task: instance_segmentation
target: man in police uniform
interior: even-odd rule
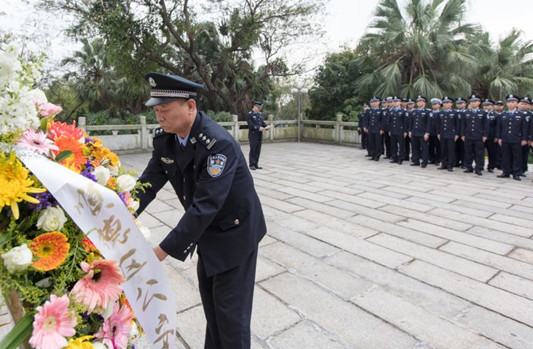
[[[248,125],[249,131],[248,136],[250,145],[249,158],[249,166],[251,170],[262,169],[258,164],[262,144],[263,132],[268,130],[271,128],[265,122],[263,118],[263,114],[260,112],[262,107],[262,102],[256,100],[253,103],[253,109],[247,114],[246,118]]]
[[[383,132],[384,130],[383,139],[383,150],[382,154],[384,154],[386,159],[391,159],[391,138],[389,133],[387,121],[390,113],[392,113],[393,105],[393,97],[389,97],[383,99],[382,111],[383,123]]]
[[[514,179],[520,181],[520,175],[522,171],[522,147],[527,144],[528,132],[527,128],[528,124],[523,114],[516,109],[519,100],[517,96],[511,94],[506,97],[508,110],[503,112],[497,123],[496,132],[496,137],[502,150],[502,174],[498,175],[499,178],[509,178],[512,173]]]
[[[464,142],[460,136],[456,143],[456,162],[455,167],[459,167],[464,168],[465,152],[465,147]],[[466,106],[466,100],[460,97],[455,100],[456,106],[456,110],[459,126],[460,127],[465,112],[467,111]]]
[[[443,105],[443,110],[438,113],[438,117],[435,118],[435,114],[433,115],[434,119],[437,123],[437,132],[441,147],[441,166],[437,169],[442,170],[446,169],[450,172],[453,172],[453,167],[455,164],[455,143],[459,137],[459,128],[457,116],[457,112],[452,109],[453,103],[453,99],[446,96],[442,99]]]
[[[493,112],[495,116],[496,120],[496,127],[497,125],[499,120],[503,114],[504,110],[504,103],[500,100],[499,100],[494,103],[494,110]],[[501,170],[502,168],[502,159],[501,146],[499,145],[498,140],[496,137],[496,132],[495,135],[496,149],[495,160],[495,164],[496,168]]]
[[[154,108],[160,127],[154,131],[152,156],[139,181],[152,184],[145,192],[139,194],[140,204],[137,214],[141,213],[156,196],[157,192],[169,181],[173,187],[185,211],[178,224],[154,250],[160,261],[169,255],[183,261],[197,249],[198,253],[197,271],[201,298],[207,323],[204,348],[250,348],[250,324],[258,244],[267,231],[261,205],[254,188],[253,180],[240,147],[227,131],[202,112],[197,111],[196,101],[197,93],[203,86],[177,76],[149,73],[145,77],[152,87],[151,96],[146,105]]]
[[[412,151],[413,153],[411,166],[420,166],[423,168],[427,167],[428,161],[428,149],[429,129],[430,125],[429,120],[430,109],[425,108],[427,100],[424,96],[419,95],[416,100],[417,106],[418,108],[413,111],[410,123],[409,132],[409,136],[411,137],[412,145]]]
[[[369,160],[379,161],[379,159],[382,154],[382,136],[384,132],[383,129],[383,122],[382,109],[379,108],[379,97],[373,96],[370,100],[371,108],[367,110],[364,119],[364,130],[368,135],[368,148],[370,156]]]
[[[481,102],[481,98],[473,93],[469,100],[470,108],[464,113],[461,124],[461,133],[462,139],[465,143],[465,173],[474,173],[481,177],[484,166],[484,143],[487,139],[488,133],[486,129],[486,112],[478,107]],[[475,160],[475,172],[472,165],[474,158]]]
[[[441,150],[440,143],[437,136],[437,130],[438,118],[442,104],[441,100],[437,98],[431,98],[431,104],[432,110],[430,114],[429,120],[430,124],[430,133],[428,143],[429,162],[432,164],[438,165],[440,161],[440,156]]]
[[[367,149],[367,145],[368,141],[367,142],[368,135],[363,129],[364,121],[364,117],[366,112],[369,108],[368,104],[364,102],[363,106],[363,110],[364,111],[359,114],[358,127],[358,131],[361,136],[361,149]]]
[[[485,143],[485,147],[487,150],[488,156],[488,160],[487,171],[492,173],[497,166],[497,141],[495,137],[497,118],[496,112],[494,110],[494,102],[489,99],[485,99],[482,104],[483,109],[487,112],[486,121],[486,128],[488,131],[487,140]]]
[[[518,107],[519,110],[525,118],[528,125],[528,139],[529,137],[529,126],[530,122],[531,114],[529,110],[529,106],[531,102],[530,98],[527,96],[523,96],[520,100]],[[525,177],[528,170],[529,148],[528,144],[527,146],[522,146],[522,169],[521,176]]]
[[[391,156],[392,158],[391,163],[398,163],[400,166],[404,160],[405,156],[405,143],[404,139],[407,134],[407,128],[405,122],[405,111],[400,108],[401,99],[395,96],[392,101],[393,107],[388,115],[387,124],[387,128],[389,131],[389,135],[391,139]]]
[[[408,100],[407,98],[405,105],[406,105],[405,110],[406,125],[408,129],[409,128],[415,104],[415,102],[413,99],[409,98]],[[405,139],[405,161],[409,161],[411,158],[411,144],[412,142],[410,137],[408,133]]]

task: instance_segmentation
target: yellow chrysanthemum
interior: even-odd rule
[[[113,167],[118,167],[120,163],[119,158],[116,153],[112,152],[109,148],[104,147],[101,140],[97,138],[91,138],[95,142],[91,146],[92,148],[90,153],[95,158],[93,163],[94,167],[102,165],[106,163]]]
[[[41,258],[31,265],[41,271],[49,271],[58,268],[63,263],[67,256],[70,248],[67,237],[63,234],[57,231],[53,231],[38,236],[31,241],[30,247],[34,253],[34,255]]]
[[[70,339],[66,348],[64,349],[94,349],[93,345],[89,340],[93,338],[93,336],[89,335],[85,336],[84,336],[74,339]]]
[[[18,202],[25,201],[37,204],[40,202],[33,197],[29,196],[28,193],[41,193],[45,191],[45,189],[32,187],[34,183],[29,177],[28,179],[29,172],[16,157],[13,151],[8,158],[3,152],[0,152],[0,210],[2,210],[4,206],[10,206],[15,219],[19,218]]]

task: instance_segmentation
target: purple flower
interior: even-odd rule
[[[39,211],[48,207],[53,206],[59,205],[59,204],[52,195],[48,192],[45,192],[41,193],[32,194],[39,202],[38,204],[28,203],[29,207],[35,211]]]
[[[87,178],[93,180],[91,181],[97,182],[97,180],[95,176],[91,173],[90,167],[87,167],[85,170],[80,173],[83,176]]]
[[[127,208],[128,206],[128,205],[126,201],[126,193],[128,192],[122,192],[118,194],[118,195],[125,205]]]

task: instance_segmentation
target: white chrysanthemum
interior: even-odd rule
[[[0,51],[0,87],[4,87],[11,81],[15,80],[18,76],[18,74],[22,67],[14,48],[12,47],[5,51]]]
[[[30,91],[29,92],[29,97],[31,98],[32,102],[34,101],[38,101],[41,103],[46,103],[48,102],[47,98],[45,94],[42,90],[38,89],[34,89]]]

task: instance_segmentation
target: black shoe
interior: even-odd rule
[[[377,158],[375,158],[374,161],[379,161],[379,157]]]
[[[385,156],[384,159],[390,159],[390,156]]]
[[[487,170],[489,173],[493,173],[494,171],[492,168],[488,168]]]
[[[370,157],[366,160],[374,160],[374,157]]]
[[[256,170],[256,167],[254,166],[250,166],[250,170]]]
[[[448,168],[448,172],[453,172],[453,168]]]
[[[471,169],[466,169],[466,170],[462,172],[466,173],[471,173],[475,172]]]
[[[397,163],[397,160],[392,160],[390,161],[388,162],[390,163]]]
[[[373,156],[368,154],[366,155],[364,156],[366,157],[371,157]]]
[[[480,171],[475,171],[475,174],[479,176],[482,176],[484,174]]]
[[[519,175],[518,176],[514,176],[513,174],[513,179],[519,181],[521,181],[521,179]]]
[[[496,176],[499,178],[510,178],[510,175],[508,174],[503,173],[499,175]]]
[[[424,168],[428,167],[427,166],[427,164],[423,164],[419,167]]]
[[[402,161],[398,161],[398,163],[397,161],[398,165],[402,165]]]
[[[257,166],[256,169],[263,169],[263,167]]]
[[[410,164],[410,166],[420,166],[420,164],[418,163],[414,163]]]
[[[445,170],[448,168],[444,167],[439,167],[436,169],[441,170]]]
[[[523,171],[521,174],[520,172],[520,177],[527,177],[525,173]]]

